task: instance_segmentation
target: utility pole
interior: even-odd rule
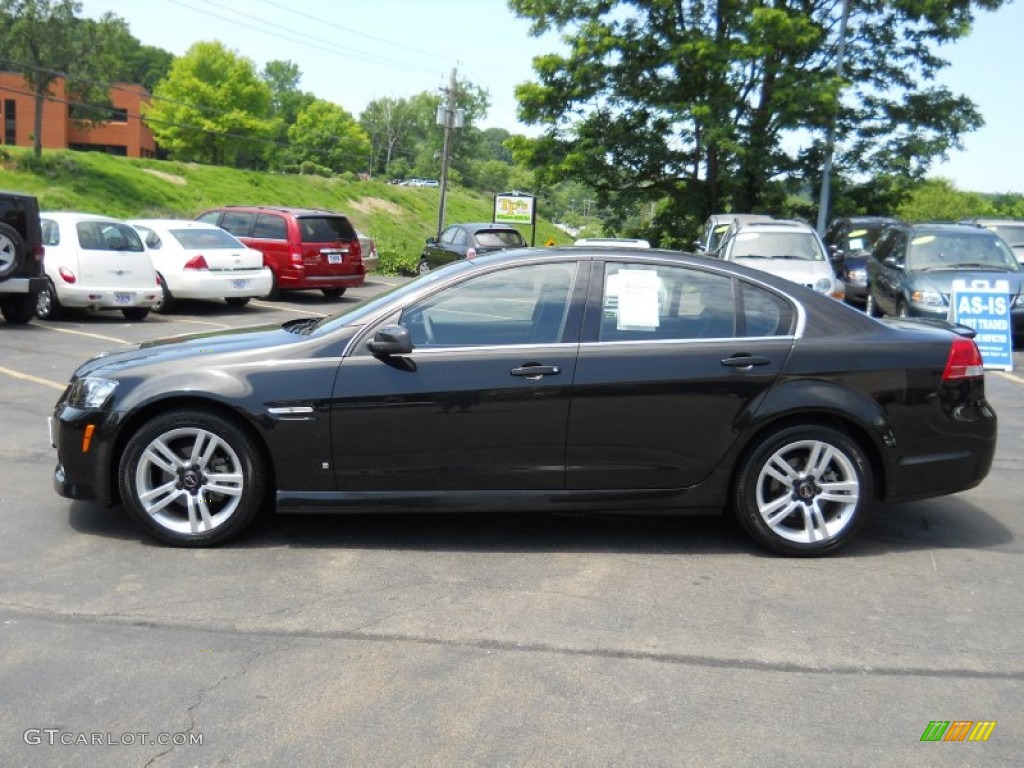
[[[826,154],[823,166],[822,179],[822,185],[820,193],[817,227],[819,234],[824,235],[826,227],[830,193],[830,181],[836,137],[836,115],[833,115],[829,128],[826,141]],[[841,14],[838,45],[835,70],[837,79],[842,79],[846,39],[846,31],[850,4],[849,0],[843,0]],[[837,98],[836,112],[838,112],[839,106]]]
[[[456,69],[452,68],[447,94],[446,104],[439,105],[437,113],[437,125],[444,125],[444,132],[440,186],[440,195],[437,230],[438,238],[444,227],[445,210],[451,137],[452,128],[462,128],[464,123],[464,110],[456,109],[457,84]]]

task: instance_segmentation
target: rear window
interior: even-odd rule
[[[240,242],[227,232],[221,229],[175,229],[169,231],[184,249],[236,249],[242,246]]]
[[[357,236],[353,227],[347,218],[343,216],[309,216],[298,219],[300,225],[301,241],[305,243],[318,243],[356,240]]]
[[[93,221],[81,221],[76,224],[76,228],[80,246],[87,250],[100,250],[142,252],[144,247],[139,235],[134,228],[128,225],[115,222]]]
[[[517,230],[483,230],[475,233],[475,238],[478,244],[483,247],[498,247],[509,248],[526,246],[525,240]]]

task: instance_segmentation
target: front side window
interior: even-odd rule
[[[41,219],[42,244],[46,246],[56,246],[60,244],[61,239],[59,226],[56,221],[49,219]]]
[[[415,347],[486,346],[524,344],[549,344],[561,341],[568,312],[576,265],[572,262],[518,266],[477,276],[449,288],[404,311],[400,323],[410,329]]]

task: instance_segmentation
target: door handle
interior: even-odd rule
[[[518,376],[530,379],[539,379],[545,376],[552,375],[558,375],[562,372],[559,366],[539,365],[524,365],[513,369],[509,372],[514,376]]]
[[[743,369],[758,366],[769,365],[771,361],[769,358],[744,354],[738,354],[720,361],[723,366]]]

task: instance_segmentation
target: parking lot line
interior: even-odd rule
[[[88,332],[39,324],[38,327],[43,328],[50,331],[94,338],[99,340],[108,341],[124,344],[129,344],[133,342],[124,339]]]
[[[175,322],[199,324],[201,325],[210,326],[220,329],[230,329],[234,326],[209,321],[181,318],[175,318]]]
[[[292,312],[307,315],[324,315],[324,312],[298,309],[290,307],[286,307],[276,304],[266,303],[252,300],[251,305],[274,309],[282,311]]]
[[[0,367],[0,374],[6,375],[18,379],[50,387],[62,392],[68,384],[56,382],[29,374],[3,367]]]
[[[992,371],[997,375],[1003,378],[1014,382],[1020,384],[1024,384],[1024,379],[1020,376],[1013,373],[1002,371]]]

